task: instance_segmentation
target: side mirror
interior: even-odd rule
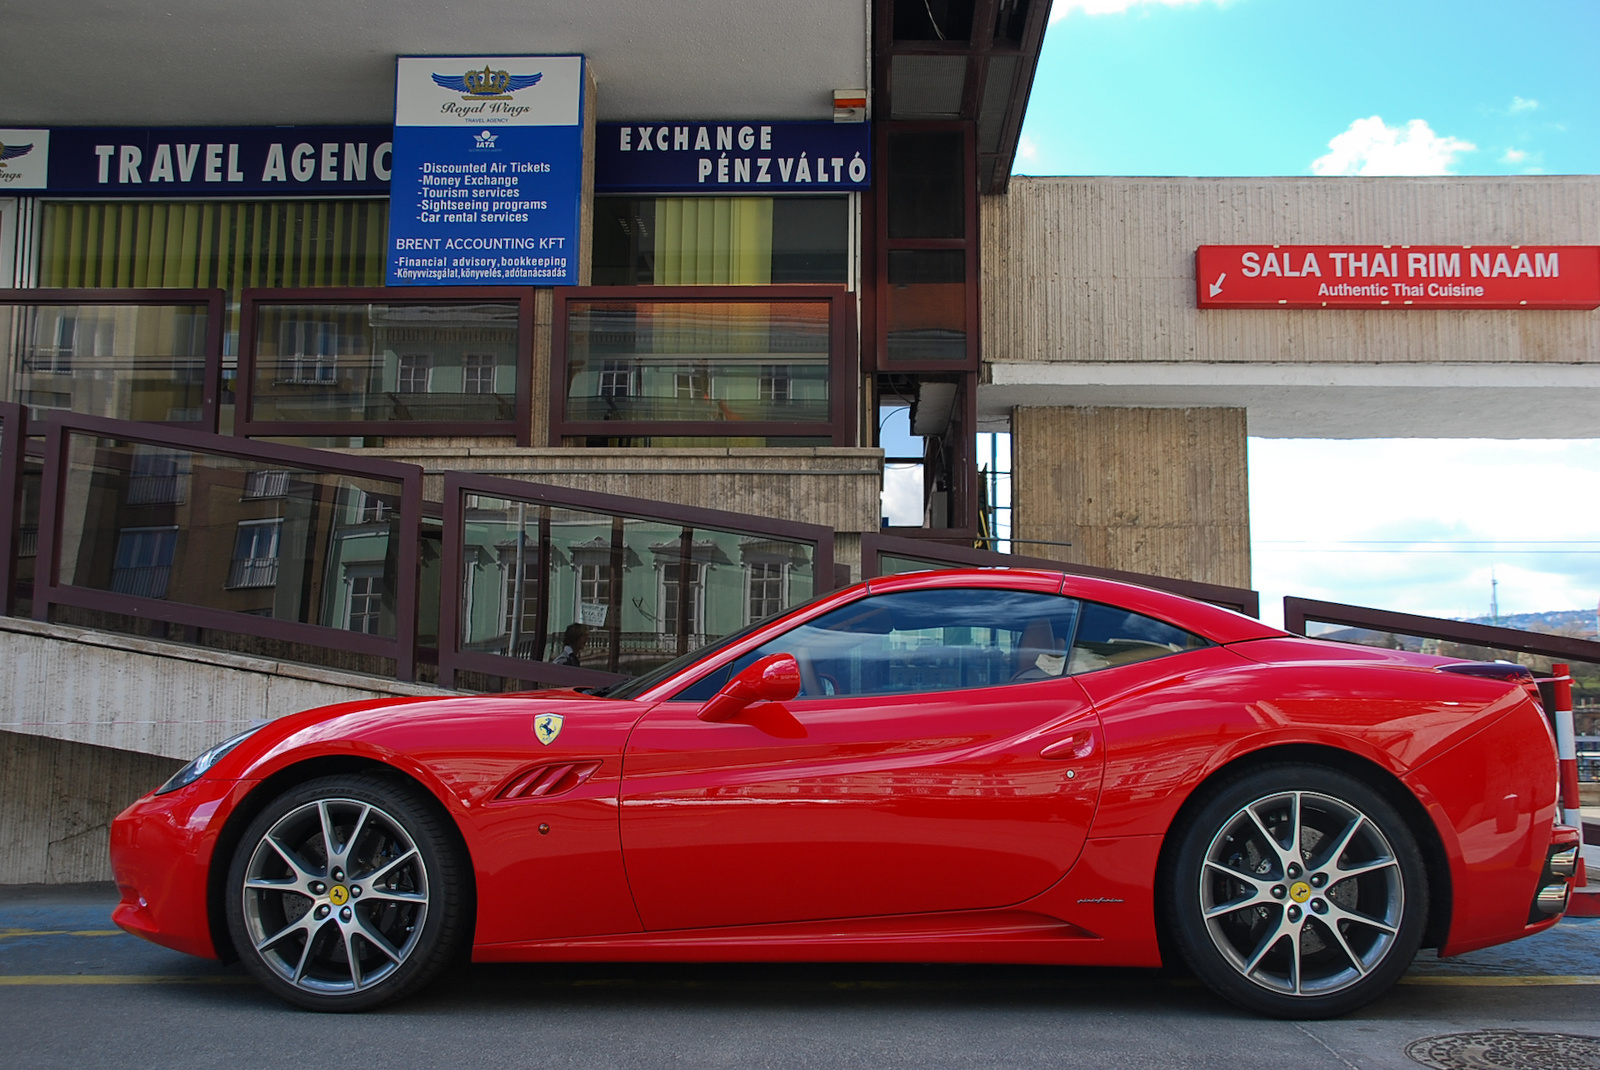
[[[706,722],[719,723],[733,720],[747,707],[756,702],[780,702],[795,698],[801,690],[801,677],[797,661],[792,654],[778,653],[763,658],[748,666],[727,683],[699,712],[698,717]]]

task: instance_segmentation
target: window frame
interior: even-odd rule
[[[794,284],[778,286],[612,286],[557,288],[554,293],[550,390],[550,446],[561,447],[568,438],[691,437],[827,438],[832,446],[856,446],[858,431],[856,413],[858,352],[855,343],[855,295],[843,285]],[[568,417],[570,303],[574,302],[659,304],[670,303],[739,303],[826,302],[829,311],[828,348],[829,418],[825,421],[580,420]],[[637,396],[637,374],[630,374],[630,396]],[[712,385],[707,371],[708,393]]]

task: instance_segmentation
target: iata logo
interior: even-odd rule
[[[0,170],[6,169],[6,161],[17,159],[30,153],[34,147],[33,143],[22,145],[6,145],[0,142]]]
[[[551,744],[558,736],[562,729],[564,719],[562,715],[548,714],[542,714],[535,718],[534,727],[535,733],[540,742],[545,745]]]
[[[484,130],[479,134],[474,136],[473,140],[474,144],[473,151],[497,151],[494,146],[499,137],[488,130]]]
[[[542,72],[526,75],[513,75],[503,70],[492,70],[487,64],[481,71],[473,70],[459,76],[434,73],[430,76],[440,88],[464,93],[462,99],[470,101],[503,100],[512,100],[511,94],[534,85],[540,81],[543,76]]]

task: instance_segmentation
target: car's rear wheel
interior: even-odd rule
[[[318,1011],[362,1011],[413,993],[447,965],[465,939],[464,862],[446,818],[433,801],[400,782],[374,775],[329,776],[302,784],[278,797],[249,825],[235,853],[228,875],[226,907],[231,936],[244,965],[271,991],[295,1005]]]
[[[1408,967],[1420,943],[1428,912],[1427,874],[1414,836],[1404,819],[1383,795],[1343,772],[1315,765],[1283,764],[1254,770],[1221,788],[1195,812],[1185,826],[1165,890],[1169,932],[1190,968],[1215,992],[1248,1009],[1284,1018],[1317,1018],[1343,1014],[1372,1000],[1392,986]]]

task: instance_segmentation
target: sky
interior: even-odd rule
[[[1600,0],[1336,0],[1055,0],[1014,168],[1019,174],[1242,175],[1592,174],[1600,171]],[[1279,624],[1284,594],[1453,618],[1487,615],[1494,575],[1501,614],[1594,608],[1600,596],[1600,441],[1386,440],[1327,441],[1250,439],[1249,465],[1253,583],[1262,594],[1264,619]]]

